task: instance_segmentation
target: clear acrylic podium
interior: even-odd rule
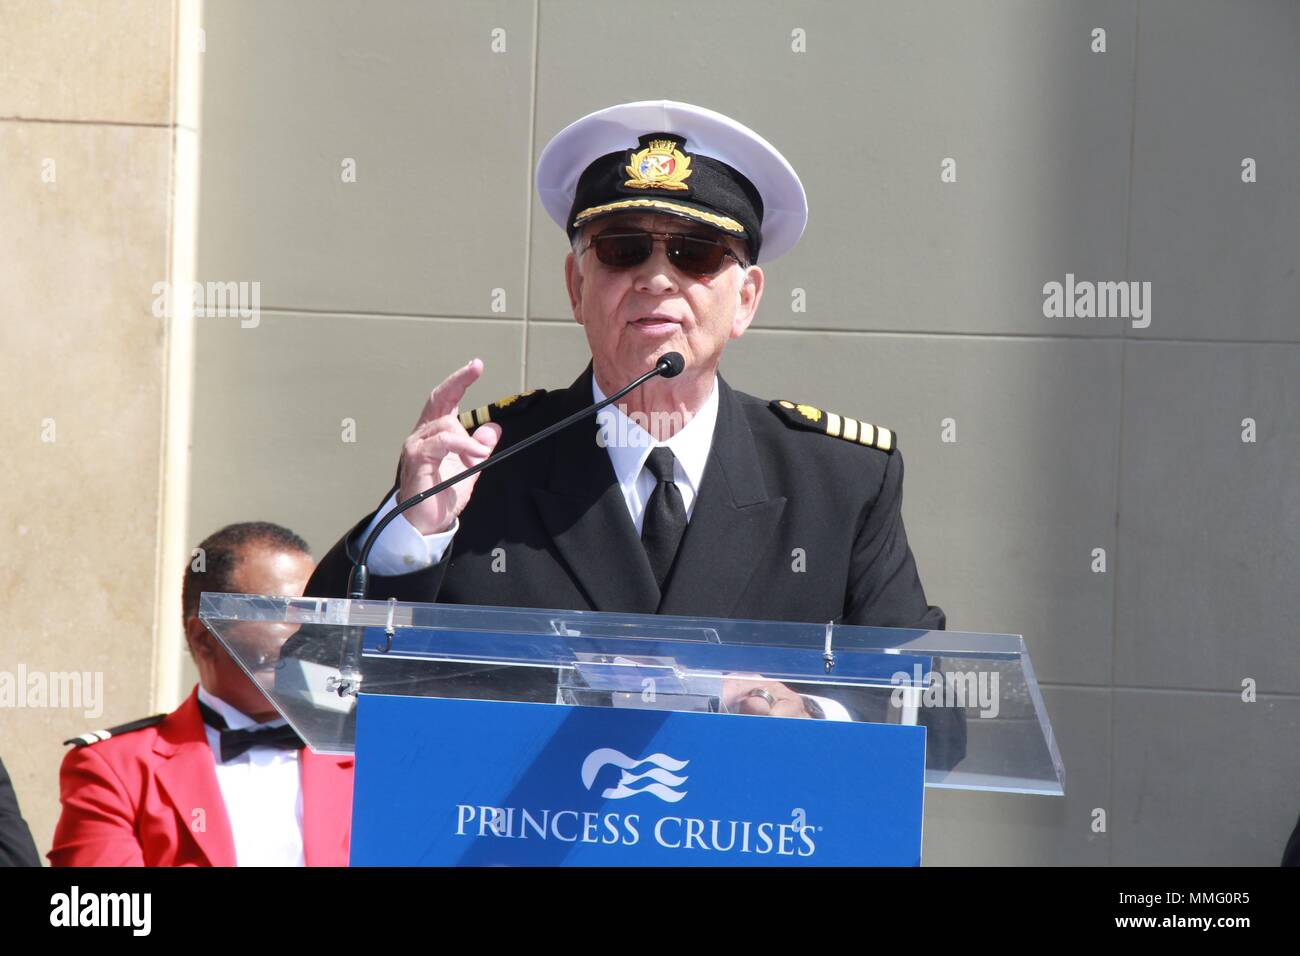
[[[204,593],[198,616],[310,747],[319,752],[344,754],[356,751],[358,700],[368,696],[543,705],[548,708],[601,709],[611,719],[626,712],[716,715],[692,727],[732,727],[711,722],[764,711],[749,698],[799,695],[813,722],[766,716],[743,725],[760,729],[765,721],[806,724],[810,733],[844,723],[924,727],[924,786],[1062,796],[1065,773],[1022,637],[1011,635],[592,612]],[[672,775],[663,769],[624,779]]]

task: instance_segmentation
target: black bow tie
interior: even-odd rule
[[[285,725],[274,727],[256,727],[241,729],[229,729],[223,717],[217,712],[200,701],[199,708],[205,723],[220,732],[220,750],[221,762],[225,763],[237,758],[252,748],[260,746],[288,750],[297,750],[304,748],[304,743],[291,726]]]

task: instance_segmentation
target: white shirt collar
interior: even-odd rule
[[[634,483],[641,472],[652,449],[664,444],[671,449],[677,461],[676,472],[683,476],[694,493],[699,490],[709,455],[717,418],[719,399],[716,375],[710,394],[704,405],[684,426],[663,442],[656,441],[651,434],[622,412],[617,403],[602,409],[597,416],[617,479],[625,487]],[[593,401],[600,402],[606,398],[592,373]]]
[[[225,720],[229,729],[242,729],[257,726],[273,727],[285,724],[284,720],[280,718],[261,724],[223,700],[211,694],[200,684],[197,689],[197,695],[199,700],[216,712]]]

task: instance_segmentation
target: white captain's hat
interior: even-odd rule
[[[615,213],[642,211],[671,214],[706,225],[746,241],[752,261],[771,261],[795,246],[807,222],[807,202],[803,187],[793,168],[774,146],[744,125],[718,112],[665,99],[621,104],[589,114],[566,127],[547,144],[538,161],[536,183],[541,201],[550,217],[572,237],[584,223]]]

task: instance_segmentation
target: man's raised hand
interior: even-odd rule
[[[501,437],[501,427],[495,423],[484,424],[470,434],[459,421],[459,406],[466,391],[482,375],[484,364],[476,358],[451,374],[432,391],[414,428],[404,443],[400,462],[398,500],[405,500],[457,475],[487,458]],[[405,517],[417,531],[425,535],[449,530],[468,503],[479,476],[475,475],[403,512]]]

